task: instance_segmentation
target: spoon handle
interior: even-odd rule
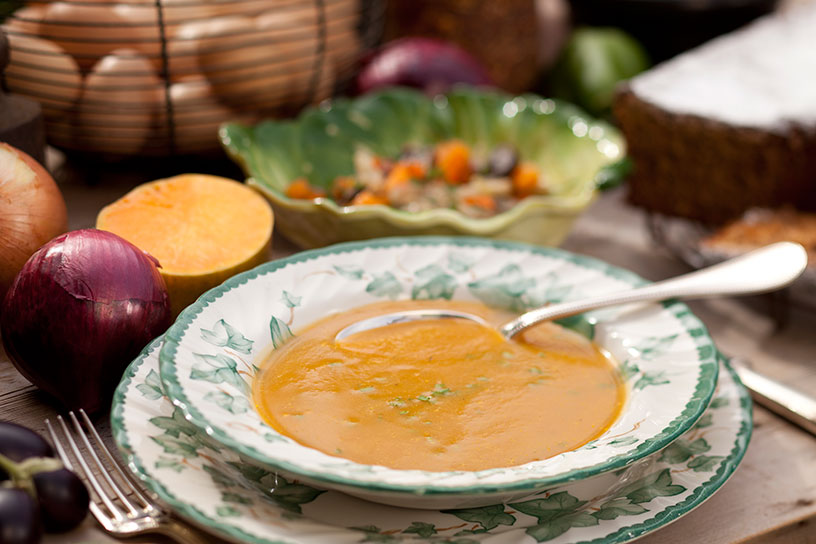
[[[778,242],[715,265],[684,275],[636,288],[572,302],[559,303],[533,310],[525,313],[501,327],[501,333],[509,338],[542,321],[565,317],[604,307],[638,302],[677,299],[703,298],[714,296],[755,294],[771,291],[788,285],[803,272],[807,264],[807,253],[802,245],[791,242]]]

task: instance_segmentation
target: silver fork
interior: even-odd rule
[[[71,420],[73,433],[61,415],[56,418],[64,438],[60,439],[49,419],[45,422],[55,447],[65,466],[79,475],[88,484],[91,497],[89,507],[92,514],[107,532],[116,537],[128,537],[151,533],[163,534],[182,544],[200,544],[209,542],[175,519],[164,509],[144,493],[139,488],[121,468],[100,437],[84,410],[79,410],[79,419],[73,411],[66,416]],[[97,452],[100,452],[111,468],[105,465]],[[75,435],[87,451],[84,455]]]

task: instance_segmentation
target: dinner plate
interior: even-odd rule
[[[475,508],[439,511],[402,508],[372,503],[332,491],[325,491],[279,477],[242,459],[237,453],[213,441],[187,422],[165,393],[157,372],[161,337],[150,344],[126,371],[114,397],[111,421],[114,438],[130,469],[157,495],[183,517],[218,536],[232,541],[269,544],[307,544],[380,542],[391,543],[410,542],[520,544],[539,542],[608,544],[628,542],[673,522],[713,495],[734,472],[746,451],[752,428],[750,397],[723,359],[717,390],[706,412],[691,429],[653,456],[642,474],[619,483],[611,494],[585,496],[579,481],[535,493],[524,500]]]

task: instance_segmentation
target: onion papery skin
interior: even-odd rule
[[[62,194],[50,174],[34,159],[22,151],[0,141],[0,300],[27,259],[41,246],[56,236],[67,231],[68,227],[66,206]],[[10,161],[12,157],[18,161],[16,164]]]
[[[84,229],[57,236],[34,253],[16,277],[4,299],[0,325],[6,350],[17,369],[35,385],[55,397],[68,409],[83,408],[92,414],[107,407],[113,391],[126,367],[148,342],[166,330],[171,320],[169,297],[156,260],[115,234],[94,229]]]

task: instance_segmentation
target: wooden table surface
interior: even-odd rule
[[[754,407],[755,429],[748,451],[740,467],[729,481],[710,500],[674,523],[640,540],[644,544],[680,544],[690,543],[731,544],[739,542],[802,543],[816,542],[816,437],[806,433],[760,407]],[[758,370],[806,392],[816,393],[816,310],[790,306],[787,310],[787,323],[782,327],[777,327],[763,298],[744,301],[723,300],[692,303],[692,308],[707,325],[714,339],[725,353],[744,357]],[[623,188],[603,195],[580,219],[564,245],[566,249],[600,258],[654,280],[685,272],[687,268],[652,242],[645,227],[643,213],[625,204]],[[91,227],[100,208],[123,194],[137,183],[192,168],[188,165],[158,163],[149,169],[162,174],[148,173],[142,164],[137,171],[132,165],[110,166],[63,164],[58,155],[53,155],[62,166],[55,172],[67,201],[71,229]],[[18,422],[44,432],[43,419],[56,413],[49,400],[18,374],[4,353],[0,352],[0,419]],[[115,541],[97,529],[94,521],[89,519],[78,529],[67,534],[46,536],[45,543],[74,544],[110,543]],[[230,165],[217,161],[196,164],[198,171],[217,172],[240,179],[239,173]],[[276,239],[271,258],[280,257],[296,250],[286,240]],[[130,542],[166,542],[160,538],[149,537]],[[110,438],[106,425],[102,431]]]

